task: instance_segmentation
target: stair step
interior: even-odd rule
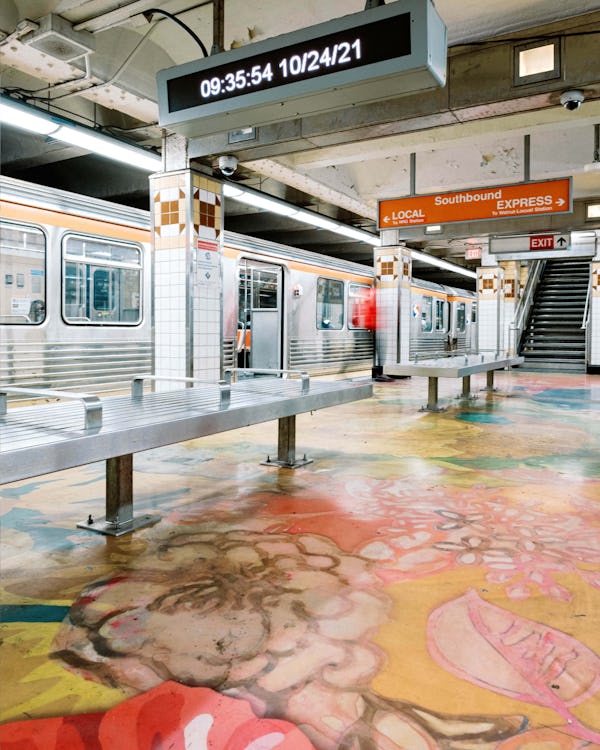
[[[563,359],[576,360],[585,360],[585,351],[560,350],[560,351],[550,348],[526,348],[521,351],[522,356],[533,358]]]
[[[537,320],[542,320],[546,319],[573,325],[581,324],[583,317],[583,311],[570,312],[562,309],[560,317],[555,314],[554,315],[552,310],[544,309],[546,310],[534,311],[531,322],[535,322]]]
[[[528,332],[529,334],[537,336],[550,336],[567,337],[574,340],[585,339],[585,332],[579,328],[570,328],[556,324],[555,325],[547,324],[543,325],[534,325],[529,327]]]
[[[524,369],[586,372],[586,336],[581,327],[589,286],[590,264],[586,261],[577,261],[547,261],[536,291],[527,328],[522,339],[521,353],[525,358]]]
[[[570,348],[585,351],[585,340],[577,339],[565,339],[560,337],[546,336],[536,336],[534,337],[527,337],[523,343],[523,347],[542,347],[565,348]]]
[[[519,367],[522,371],[535,372],[571,372],[582,373],[586,372],[586,367],[585,363],[573,362],[541,361],[526,361]]]
[[[554,352],[551,350],[528,350],[522,352],[522,356],[528,359],[541,359],[556,360],[579,361],[585,361],[585,353],[571,352],[570,351]]]

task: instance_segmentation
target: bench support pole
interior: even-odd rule
[[[291,416],[278,419],[278,452],[276,460],[272,460],[269,456],[266,461],[260,463],[263,465],[275,465],[281,468],[297,468],[313,462],[313,459],[307,458],[305,454],[302,459],[296,459],[295,448],[296,422],[296,415]]]
[[[99,533],[112,536],[120,536],[139,528],[153,524],[159,520],[158,516],[143,515],[133,518],[133,454],[120,455],[106,460],[106,518],[94,521],[90,514],[87,522],[77,523],[78,527]]]
[[[471,382],[471,377],[468,375],[462,378],[462,396],[465,400],[470,398]]]
[[[440,411],[438,404],[438,377],[432,376],[428,376],[428,400],[426,410],[434,412]]]

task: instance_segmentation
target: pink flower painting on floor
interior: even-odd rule
[[[483,600],[472,590],[462,596],[438,607],[429,617],[427,635],[428,648],[433,658],[448,671],[477,685],[507,696],[555,710],[566,721],[565,731],[590,742],[600,743],[600,733],[586,727],[571,713],[570,708],[590,698],[600,690],[600,657],[571,636],[540,623],[529,620]]]

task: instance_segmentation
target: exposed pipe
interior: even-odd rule
[[[89,57],[89,53],[84,55],[85,69],[84,73],[80,76],[54,84],[49,85],[41,89],[30,92],[33,97],[39,96],[41,94],[46,94],[48,95],[56,90],[64,87],[83,83],[91,79],[91,73]],[[70,92],[61,96],[67,96],[71,93],[79,93],[81,89],[78,89],[74,92]]]

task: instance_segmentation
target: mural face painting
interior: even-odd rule
[[[89,737],[81,747],[154,749],[159,738],[175,747],[382,750],[414,749],[573,750],[600,747],[600,635],[596,626],[600,609],[600,476],[598,469],[600,382],[596,376],[514,374],[498,376],[499,393],[468,403],[451,401],[443,414],[419,413],[422,383],[403,380],[376,386],[376,399],[309,415],[298,431],[318,460],[301,471],[273,470],[257,464],[271,436],[258,427],[142,455],[135,468],[139,506],[161,512],[162,522],[131,537],[107,540],[74,530],[71,518],[81,514],[81,486],[90,497],[101,497],[101,475],[94,466],[7,486],[12,506],[3,516],[3,639],[0,656],[13,688],[3,697],[0,733],[3,748],[37,747],[31,737],[49,731],[44,749],[70,747],[64,737]],[[110,733],[118,718],[120,738]]]

